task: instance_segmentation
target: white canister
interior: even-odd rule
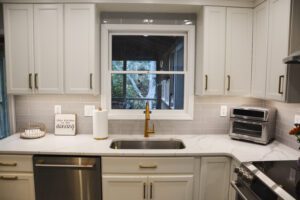
[[[107,110],[96,109],[93,113],[93,135],[94,139],[99,139],[99,140],[108,138],[108,114]]]

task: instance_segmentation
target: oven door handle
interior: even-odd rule
[[[242,199],[244,200],[248,200],[248,199],[242,192],[238,187],[235,181],[231,181],[231,185]]]
[[[249,124],[260,125],[264,125],[268,123],[268,122],[263,121],[259,122],[251,121],[244,120],[233,118],[230,119],[234,122],[246,123]]]

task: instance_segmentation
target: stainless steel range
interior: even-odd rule
[[[254,162],[242,163],[240,167],[235,169],[235,173],[237,173],[238,177],[236,181],[231,182],[232,187],[236,190],[237,194],[237,200],[300,200],[300,164],[296,161],[267,161],[265,162]]]

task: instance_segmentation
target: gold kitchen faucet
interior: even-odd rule
[[[144,137],[149,137],[149,134],[154,134],[155,132],[154,128],[154,124],[153,123],[153,127],[151,130],[149,127],[150,116],[151,112],[149,107],[149,103],[147,100],[146,104],[145,115],[145,122],[144,133]]]

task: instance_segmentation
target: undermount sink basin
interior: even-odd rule
[[[185,147],[184,143],[182,141],[173,139],[171,140],[116,140],[111,143],[110,148],[115,149],[184,149]]]

